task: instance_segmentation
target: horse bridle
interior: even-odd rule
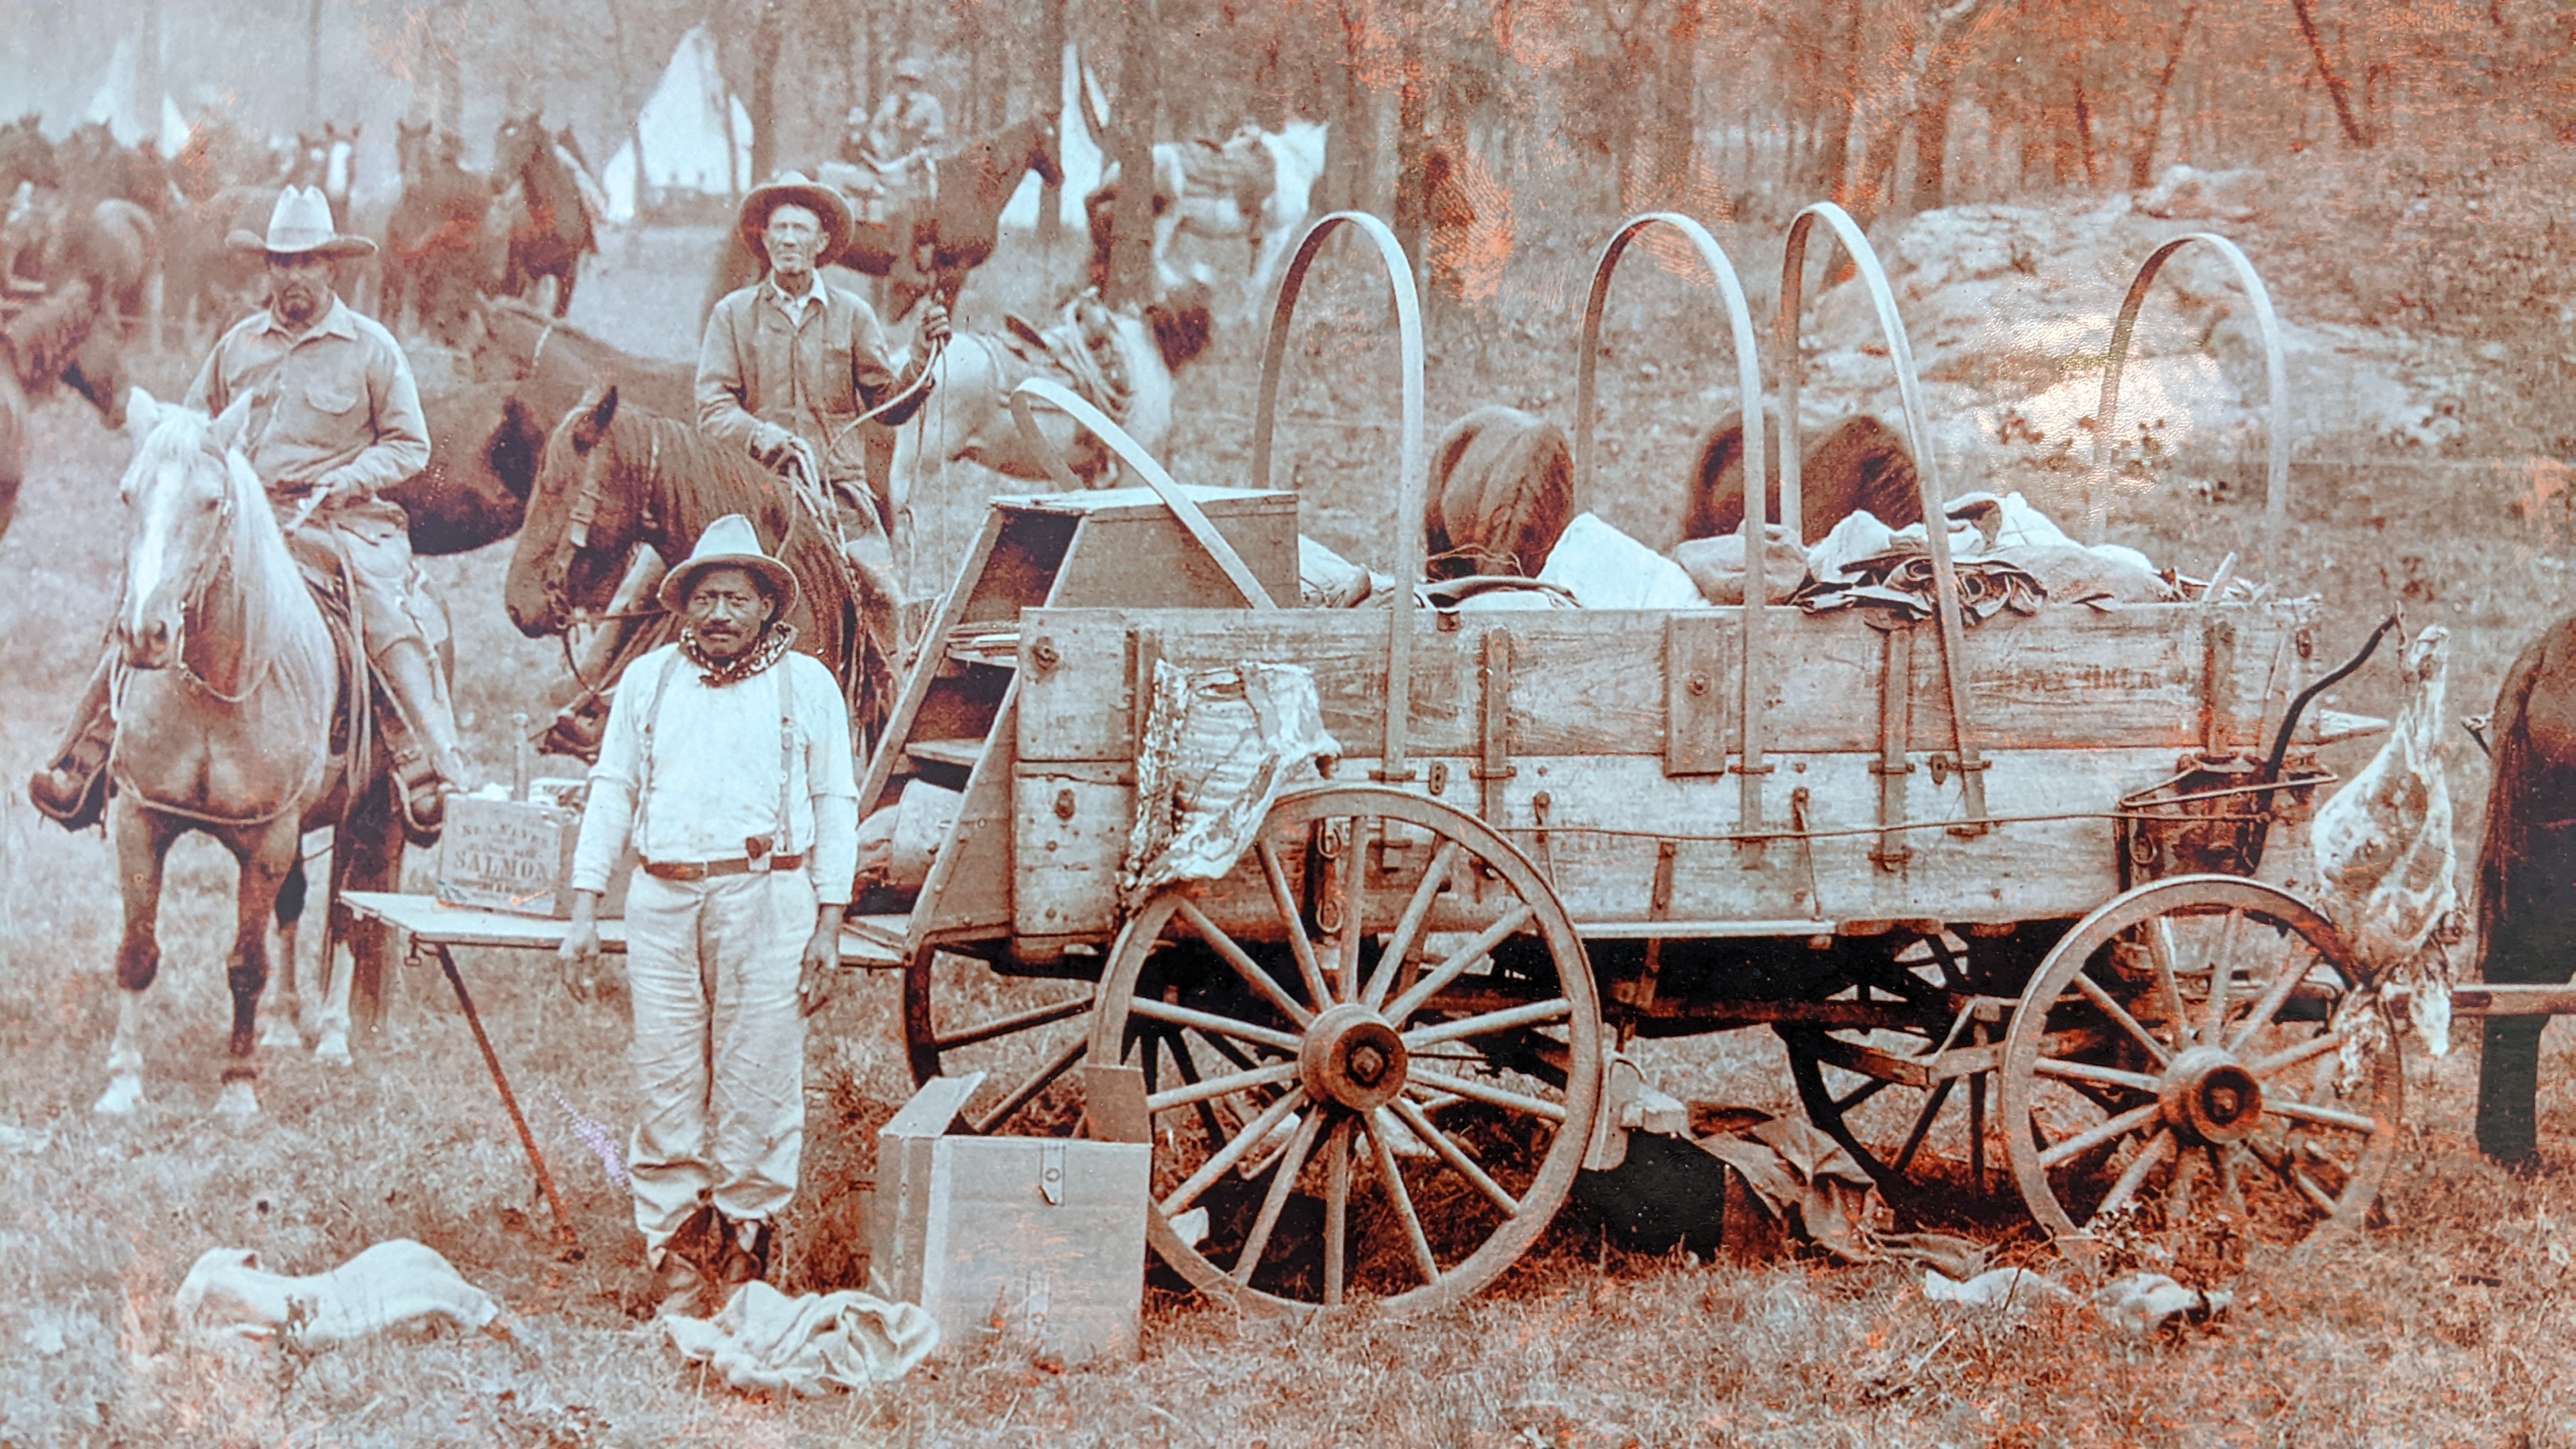
[[[600,507],[603,489],[602,474],[608,460],[586,469],[569,510],[564,535],[550,554],[538,581],[550,615],[560,620],[569,661],[571,629],[659,613],[659,607],[622,611],[591,610],[575,607],[565,594],[573,558],[589,549],[590,532]],[[656,511],[648,495],[640,511],[638,534],[652,531],[659,525]],[[647,470],[647,480],[659,477],[660,434],[653,432]],[[576,680],[589,687],[576,665],[573,670]]]
[[[188,689],[226,704],[239,704],[249,697],[250,682],[243,682],[240,693],[230,695],[214,687],[188,665],[186,655],[192,622],[203,608],[206,595],[230,555],[228,550],[210,545],[200,553],[182,595],[178,635],[172,642],[172,664]],[[219,540],[232,529],[237,505],[235,491],[228,483],[221,493],[213,524],[214,536]],[[220,467],[230,467],[226,455],[207,448]]]

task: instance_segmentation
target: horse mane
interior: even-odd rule
[[[241,603],[241,679],[260,678],[272,662],[287,622],[301,615],[319,616],[260,481],[238,449],[227,448],[218,459],[229,504],[231,568]],[[150,477],[167,463],[195,469],[210,453],[207,436],[213,419],[192,409],[171,408],[138,449],[128,471]]]

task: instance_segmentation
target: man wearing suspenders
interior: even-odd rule
[[[857,867],[856,787],[847,711],[839,686],[819,660],[793,650],[794,630],[779,621],[797,597],[794,574],[763,550],[749,520],[734,514],[709,525],[689,559],[663,580],[661,602],[687,619],[679,641],[646,654],[625,671],[594,766],[572,874],[576,904],[562,955],[575,996],[586,999],[598,946],[594,915],[611,867],[631,838],[640,859],[627,900],[628,963],[639,1118],[628,1157],[634,1204],[660,1311],[711,1315],[738,1284],[767,1273],[774,1220],[795,1193],[803,1133],[804,1018],[838,959],[839,931]]]

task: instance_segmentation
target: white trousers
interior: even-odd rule
[[[641,1101],[628,1159],[636,1222],[650,1251],[658,1250],[707,1201],[735,1222],[772,1220],[793,1198],[797,1182],[804,1126],[803,1074],[805,1029],[798,990],[802,950],[817,924],[817,895],[803,870],[750,874],[700,882],[667,882],[636,871],[626,905],[629,989],[634,1012],[630,1057]]]

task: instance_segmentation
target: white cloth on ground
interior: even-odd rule
[[[857,866],[856,785],[846,703],[828,668],[810,656],[793,652],[749,679],[711,687],[684,657],[671,664],[655,710],[656,687],[678,647],[667,644],[631,664],[612,705],[589,795],[571,877],[575,890],[602,891],[631,829],[641,858],[661,864],[741,859],[748,837],[771,836],[775,851],[806,854],[805,872],[822,902],[847,903]],[[780,831],[780,669],[788,669],[798,747],[789,753],[785,831]],[[648,800],[636,798],[645,774],[643,713],[655,709]]]
[[[924,1361],[937,1346],[940,1331],[934,1318],[921,1306],[886,1301],[854,1290],[789,1298],[757,1280],[745,1284],[712,1319],[676,1317],[663,1320],[664,1329],[685,1358],[708,1363],[735,1389],[818,1395],[828,1386],[859,1388],[895,1382]]]
[[[705,1200],[736,1222],[771,1220],[792,1200],[798,1180],[805,1115],[803,1084],[805,1021],[798,992],[802,949],[818,923],[813,885],[802,872],[755,873],[694,882],[667,881],[636,871],[627,897],[628,981],[634,1021],[629,1053],[641,1101],[628,1155],[636,1223],[651,1250],[668,1241]]]
[[[375,1244],[328,1273],[297,1277],[265,1271],[253,1249],[217,1248],[202,1254],[185,1277],[173,1305],[182,1334],[208,1340],[232,1337],[254,1340],[282,1339],[308,1349],[346,1343],[403,1325],[443,1321],[462,1329],[485,1330],[496,1324],[501,1310],[487,1294],[465,1281],[442,1255],[415,1240],[397,1239]]]
[[[1587,511],[1569,523],[1537,579],[1564,588],[1586,609],[1682,609],[1707,607],[1700,591],[1683,568]]]

